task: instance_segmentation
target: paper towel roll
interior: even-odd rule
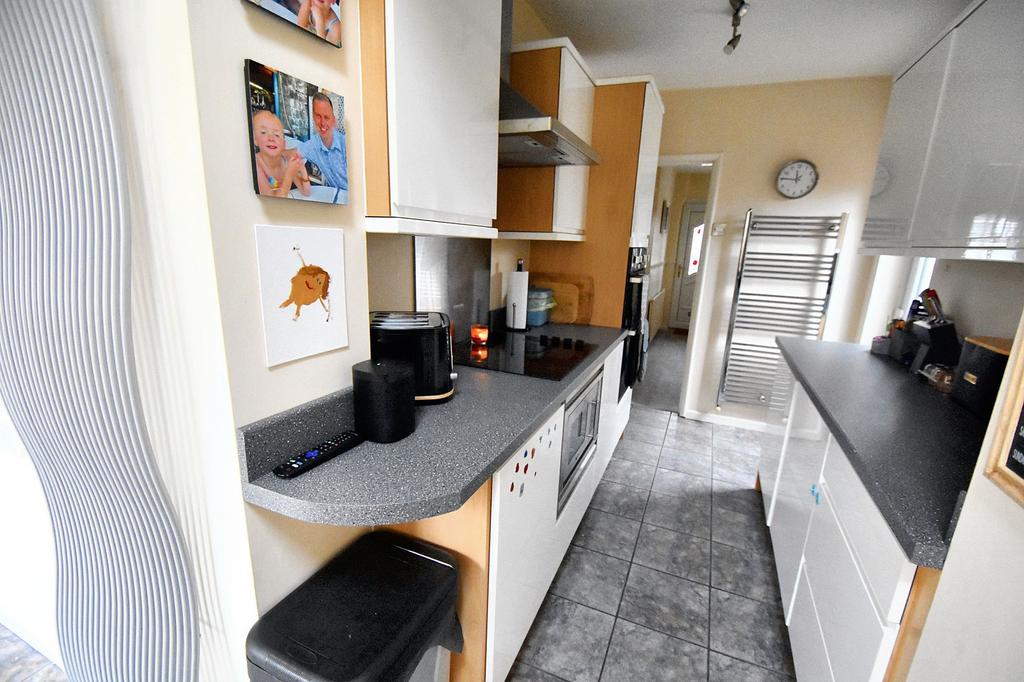
[[[507,317],[506,324],[508,328],[518,330],[525,330],[527,326],[527,305],[529,272],[524,271],[508,272],[508,282],[506,304]]]

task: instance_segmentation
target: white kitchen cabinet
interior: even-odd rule
[[[475,236],[496,237],[490,225],[496,214],[498,98],[499,93],[501,0],[454,0],[442,3],[413,0],[363,0],[360,5],[362,42],[364,110],[366,153],[367,230],[416,232],[415,220],[431,221],[430,234],[436,233],[437,223],[481,227]]]
[[[953,38],[950,33],[937,44],[916,64],[893,85],[876,172],[876,182],[865,219],[861,245],[866,248],[907,247],[910,245],[910,232],[921,184],[934,121],[936,115]]]
[[[531,626],[560,563],[564,548],[560,551],[555,529],[564,409],[560,408],[547,423],[522,444],[493,477],[492,486],[486,666],[488,681],[505,679]]]
[[[533,167],[506,167],[498,170],[498,215],[495,226],[508,238],[565,241],[582,241],[585,228],[590,166],[564,165]],[[514,48],[510,60],[510,84],[544,114],[556,118],[574,134],[589,145],[592,141],[595,86],[587,68],[578,52],[567,37],[520,44]]]
[[[558,119],[580,138],[589,144],[591,140],[594,97],[594,84],[587,72],[577,59],[573,50],[563,47],[560,67]],[[587,194],[590,166],[557,166],[555,172],[552,225],[552,232],[582,234],[585,227]]]
[[[632,224],[630,243],[631,247],[649,247],[650,236],[652,227],[653,208],[664,108],[652,82],[647,82],[645,91],[643,120],[640,141]]]
[[[832,503],[828,485],[820,486],[820,496],[814,510],[806,544],[804,569],[807,575],[807,583],[814,596],[814,604],[835,682],[881,682],[886,671],[898,631],[898,625],[887,622],[879,614],[847,541]]]
[[[774,487],[774,500],[770,518],[770,530],[784,610],[788,621],[811,516],[820,485],[822,470],[831,436],[803,388],[798,385],[794,388],[793,405],[790,414],[785,448],[782,452]]]
[[[988,0],[954,31],[951,56],[911,236],[912,245],[928,247],[959,246],[1013,247],[1024,244],[1024,216],[1020,212],[1021,175],[1024,170],[1024,39],[1024,5],[1018,0]]]
[[[808,583],[806,573],[801,569],[790,618],[789,627],[793,660],[798,680],[805,680],[813,682],[828,682],[834,679],[818,617],[812,590]]]

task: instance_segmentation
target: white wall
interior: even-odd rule
[[[59,646],[56,617],[56,566],[54,538],[48,510],[40,482],[30,458],[2,402],[0,403],[0,486],[0,541],[4,557],[0,562],[0,623],[59,666],[63,665]]]
[[[941,576],[933,604],[927,618],[909,677],[912,682],[930,682],[938,680],[976,680],[1007,681],[1024,679],[1024,630],[1021,626],[1021,615],[1024,604],[1024,582],[1020,579],[1024,566],[1024,509],[984,476],[984,469],[995,435],[994,420],[989,427]],[[1017,330],[1013,356],[1019,363],[1024,347],[1024,321],[1022,317]],[[1008,387],[1004,383],[993,414],[1000,414]]]
[[[955,319],[958,333],[962,336],[978,335],[985,336],[1013,337],[1024,305],[1024,264],[984,261],[940,260],[936,263],[931,280],[931,286],[937,290],[946,313]]]

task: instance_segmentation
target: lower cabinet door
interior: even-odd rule
[[[786,447],[781,459],[770,529],[784,611],[788,621],[811,516],[814,506],[826,451],[831,436],[803,389],[796,385],[793,403],[789,418]]]
[[[794,598],[789,627],[789,632],[794,663],[798,680],[810,682],[829,682],[834,679],[819,622],[812,592],[805,573],[801,570]]]
[[[804,572],[811,591],[834,678],[838,682],[859,682],[882,681],[899,627],[882,620],[843,533],[831,501],[827,485],[823,485],[820,501],[815,507],[806,543]]]
[[[487,629],[486,680],[499,682],[505,679],[518,653],[558,568],[564,549],[559,550],[556,534],[556,513],[561,445],[561,428],[565,410],[559,409],[554,416],[517,450],[493,477],[492,487]]]

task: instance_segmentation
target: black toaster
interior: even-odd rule
[[[439,312],[395,312],[382,311],[370,313],[370,351],[372,360],[393,359],[407,361],[414,366],[415,391],[416,401],[422,404],[447,401],[454,393],[454,383],[457,376],[454,371],[452,346],[449,316]]]

